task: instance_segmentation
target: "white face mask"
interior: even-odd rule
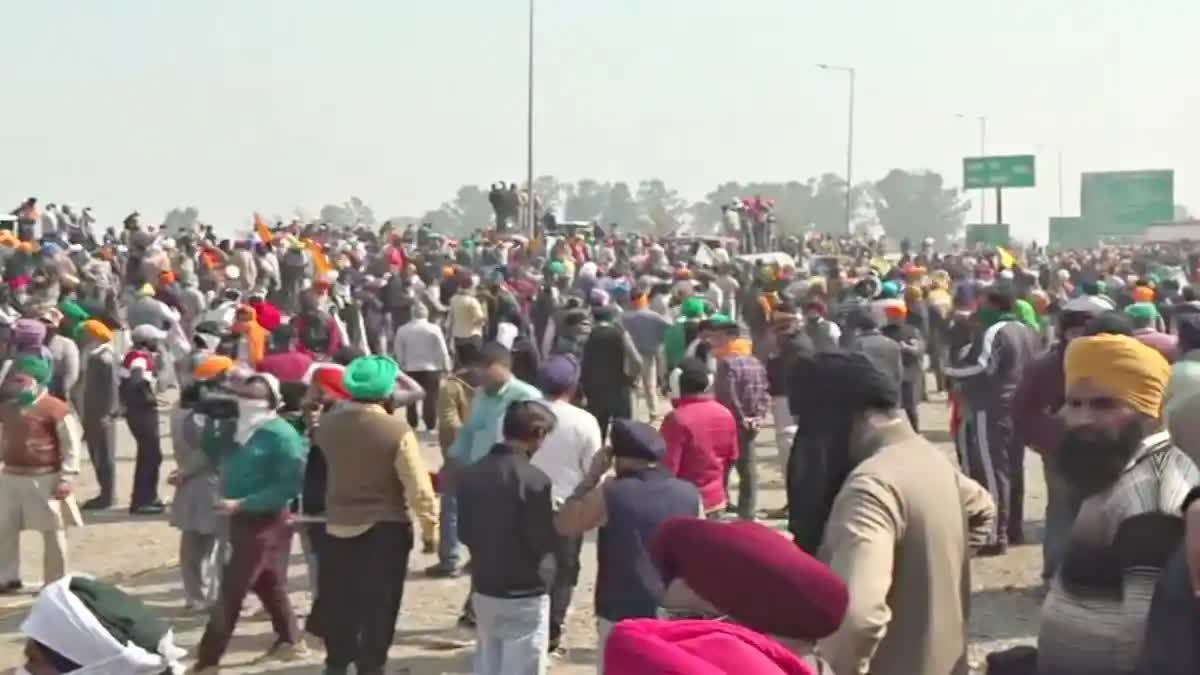
[[[247,417],[253,417],[263,412],[271,411],[268,400],[238,397],[237,402],[239,419]]]
[[[276,417],[276,411],[267,400],[244,398],[240,397],[237,399],[238,415],[234,439],[237,444],[244,445],[259,427]]]

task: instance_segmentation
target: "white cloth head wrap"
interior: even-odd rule
[[[104,627],[93,613],[70,589],[72,575],[68,575],[43,588],[21,627],[21,631],[25,636],[42,644],[82,667],[71,672],[76,675],[159,675],[164,672],[179,673],[185,672],[179,661],[187,652],[175,646],[172,631],[168,630],[160,642],[156,653],[151,653],[132,642],[124,646]]]

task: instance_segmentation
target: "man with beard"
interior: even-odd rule
[[[943,453],[914,431],[901,407],[897,384],[860,353],[822,353],[797,363],[793,377],[793,404],[801,429],[789,468],[788,495],[792,511],[789,526],[801,547],[812,551],[819,543],[819,555],[848,585],[851,603],[840,629],[821,643],[820,652],[838,673],[965,675],[970,548],[985,542],[995,519],[995,506],[984,488],[960,473]]]
[[[1065,555],[1044,602],[1038,644],[1038,671],[1060,675],[1125,675],[1133,672],[1140,653],[1154,586],[1167,560],[1181,542],[1184,524],[1178,509],[1190,489],[1200,481],[1200,472],[1190,458],[1175,446],[1159,421],[1171,367],[1157,351],[1126,335],[1096,335],[1076,339],[1068,346],[1065,357],[1066,402],[1063,410],[1064,434],[1055,458],[1060,474],[1083,499]]]

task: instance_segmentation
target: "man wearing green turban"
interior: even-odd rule
[[[14,362],[12,370],[14,375],[24,376],[24,378],[14,378],[21,387],[19,391],[15,392],[17,402],[24,406],[28,406],[34,403],[36,399],[44,390],[52,375],[52,367],[46,359],[39,356],[27,355],[21,355]]]
[[[72,494],[74,480],[79,470],[80,426],[66,402],[46,392],[53,371],[47,360],[38,356],[22,355],[13,360],[4,388],[4,400],[0,407],[0,426],[4,431],[0,444],[0,462],[4,467],[0,474],[0,594],[21,589],[19,574],[19,538],[22,530],[40,531],[44,540],[43,578],[47,585],[62,577],[67,569],[67,546],[65,528],[83,524]]]
[[[1137,302],[1125,307],[1125,313],[1130,319],[1134,326],[1133,336],[1144,344],[1156,350],[1170,363],[1174,363],[1178,356],[1178,340],[1177,336],[1159,331],[1158,328],[1160,316],[1154,302]]]
[[[387,356],[372,355],[357,358],[348,365],[343,375],[343,385],[354,400],[373,402],[383,401],[389,398],[395,389],[399,368],[395,360]]]
[[[420,524],[426,550],[435,549],[439,522],[433,487],[415,433],[402,416],[388,413],[398,377],[403,378],[396,362],[387,356],[363,356],[352,361],[344,371],[343,384],[352,399],[323,414],[313,437],[314,444],[322,449],[328,469],[326,492],[326,536],[320,546],[317,600],[313,615],[318,616],[326,648],[325,673],[345,673],[352,663],[358,673],[383,673],[400,606],[414,534],[409,507]]]

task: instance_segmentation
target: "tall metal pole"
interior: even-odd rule
[[[852,234],[853,196],[853,148],[854,126],[855,86],[856,71],[853,67],[824,64],[816,64],[820,69],[846,72],[849,77],[848,117],[846,174],[847,188],[845,214],[846,232]]]
[[[531,239],[535,236],[536,208],[536,197],[534,191],[533,149],[534,107],[534,0],[529,0],[528,61],[528,90],[527,113],[527,182],[528,196],[527,219],[528,235]]]
[[[846,207],[846,228],[848,234],[853,234],[852,214],[853,210],[853,182],[852,177],[853,157],[854,121],[855,91],[855,81],[856,73],[854,67],[848,68],[849,76],[848,134],[847,139],[847,163],[846,176],[847,184]]]

